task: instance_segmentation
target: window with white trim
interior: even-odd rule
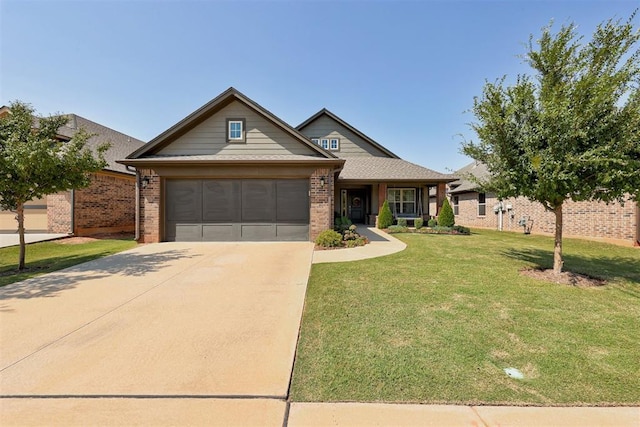
[[[486,194],[484,193],[478,193],[478,216],[486,216]]]
[[[327,150],[334,151],[339,151],[340,147],[340,142],[339,138],[311,138],[311,141],[315,144]]]
[[[416,188],[396,188],[394,189],[388,189],[388,194],[387,199],[392,212],[395,214],[405,214],[416,215]]]
[[[245,119],[227,119],[227,142],[245,142]]]
[[[459,215],[459,196],[456,195],[452,197],[453,210],[454,214],[455,215]]]

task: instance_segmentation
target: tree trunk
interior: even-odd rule
[[[561,274],[563,265],[562,252],[562,238],[563,220],[562,209],[563,205],[562,203],[554,207],[555,219],[555,231],[554,254],[554,263],[553,268],[555,275]]]
[[[25,267],[25,253],[26,247],[24,233],[24,204],[19,202],[16,211],[17,215],[16,218],[18,222],[19,244],[20,242],[19,255],[19,262],[18,269],[22,271]]]

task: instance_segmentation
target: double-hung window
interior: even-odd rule
[[[227,119],[227,142],[246,142],[245,135],[245,119]]]
[[[453,205],[453,209],[454,215],[459,215],[459,195],[458,197],[457,195],[452,197]]]
[[[478,216],[486,216],[486,194],[484,193],[478,193]]]
[[[332,151],[338,151],[339,149],[339,139],[335,138],[331,138],[329,142],[329,149]]]
[[[399,214],[416,215],[416,188],[399,188],[397,189],[388,189],[388,195],[387,199],[389,203],[391,210],[394,214]]]

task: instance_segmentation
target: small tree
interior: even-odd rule
[[[387,200],[385,200],[379,213],[378,218],[378,228],[385,229],[392,225],[394,220],[393,215],[390,208]]]
[[[462,152],[486,164],[491,176],[483,186],[487,190],[493,190],[499,198],[523,196],[540,203],[555,215],[554,273],[559,274],[563,266],[562,249],[563,205],[566,200],[610,202],[616,200],[622,203],[629,193],[634,200],[640,196],[640,52],[637,47],[640,32],[632,27],[635,12],[625,24],[610,20],[598,26],[590,42],[582,46],[574,24],[563,26],[557,34],[552,34],[550,26],[545,28],[535,48],[531,38],[525,60],[536,72],[535,80],[527,76],[518,76],[515,86],[503,87],[504,79],[494,84],[486,82],[482,97],[474,99],[473,111],[477,121],[471,125],[479,137],[479,143],[463,143]]]
[[[453,227],[455,223],[455,217],[451,206],[447,198],[444,198],[444,200],[439,213],[438,214],[438,225],[445,227]]]
[[[90,182],[90,173],[98,171],[105,167],[104,152],[108,149],[108,145],[102,145],[97,148],[97,159],[91,150],[85,146],[91,135],[84,130],[78,130],[69,141],[61,141],[57,131],[68,122],[68,117],[59,115],[45,118],[35,116],[33,108],[28,104],[16,100],[9,107],[9,112],[0,118],[0,207],[16,213],[20,245],[18,267],[20,271],[25,268],[24,209],[25,202],[51,194],[76,188],[87,187]]]

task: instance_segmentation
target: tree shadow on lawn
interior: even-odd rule
[[[637,258],[629,257],[621,257],[593,256],[585,257],[577,255],[567,254],[563,254],[564,263],[563,270],[586,275],[599,279],[610,280],[623,279],[640,286],[640,263]],[[521,250],[501,251],[502,255],[512,259],[523,261],[534,265],[534,268],[547,269],[553,268],[553,252],[537,249],[519,249]]]
[[[61,291],[73,288],[80,282],[105,278],[116,274],[121,276],[140,277],[150,273],[157,272],[168,266],[171,261],[199,256],[187,250],[182,249],[151,253],[125,252],[116,254],[95,260],[96,254],[89,256],[78,255],[73,257],[64,256],[48,259],[47,263],[65,260],[72,260],[81,264],[75,265],[64,270],[59,270],[37,277],[10,284],[0,288],[0,300],[37,298],[44,297],[55,297]]]

